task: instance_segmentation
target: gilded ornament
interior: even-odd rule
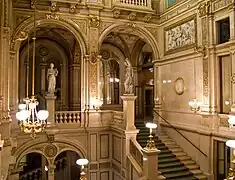
[[[60,16],[56,14],[54,14],[48,13],[50,14],[46,14],[46,19],[52,19],[59,20],[60,18]]]
[[[57,2],[53,1],[51,1],[51,5],[50,9],[52,12],[56,11],[56,8]]]
[[[151,14],[147,14],[144,16],[144,20],[145,22],[149,22],[152,17],[152,15]]]
[[[133,21],[134,20],[136,19],[136,14],[137,16],[136,12],[131,12],[128,17],[128,19]]]
[[[208,1],[205,3],[200,4],[198,9],[199,15],[199,17],[206,16],[204,15],[209,15],[211,13],[211,9],[210,11],[211,7],[210,9],[211,5],[209,1]]]
[[[92,64],[96,64],[97,60],[97,52],[92,52],[90,57],[90,61]]]
[[[94,28],[98,28],[100,24],[100,22],[99,17],[95,16],[91,16],[90,14],[89,19],[89,26]]]
[[[235,83],[235,73],[233,73],[231,77],[231,82],[234,83]]]
[[[120,16],[120,10],[116,9],[113,11],[113,17],[115,18],[119,18]]]
[[[76,7],[77,4],[73,3],[71,3],[70,6],[70,13],[75,13]]]
[[[47,145],[44,149],[44,152],[45,156],[51,158],[55,157],[58,151],[56,146],[52,144]]]

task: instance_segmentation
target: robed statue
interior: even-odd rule
[[[47,72],[48,88],[48,92],[49,94],[53,94],[55,93],[56,83],[56,76],[58,75],[58,71],[55,67],[54,69],[54,64],[52,63],[51,62],[50,67]]]
[[[127,58],[126,58],[124,63],[126,67],[125,77],[124,88],[124,94],[133,94],[133,86],[134,88],[133,81],[133,69],[131,64]]]

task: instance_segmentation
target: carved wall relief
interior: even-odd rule
[[[186,48],[193,45],[194,47],[196,44],[196,18],[194,17],[183,23],[172,27],[166,28],[165,33],[165,52],[170,52],[176,49],[180,49],[184,47],[186,47]]]

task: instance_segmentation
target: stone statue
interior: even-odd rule
[[[131,65],[131,64],[127,58],[126,58],[124,63],[126,67],[125,79],[124,86],[125,94],[133,94],[133,86],[134,88],[133,81],[133,69]]]
[[[56,81],[56,76],[58,75],[58,71],[55,67],[54,69],[54,64],[52,63],[51,62],[50,67],[47,72],[48,88],[48,92],[49,94],[53,94],[55,93]]]

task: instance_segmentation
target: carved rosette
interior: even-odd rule
[[[51,158],[55,157],[57,155],[58,151],[57,147],[56,146],[52,144],[48,144],[47,147],[46,145],[43,151],[46,157]]]

